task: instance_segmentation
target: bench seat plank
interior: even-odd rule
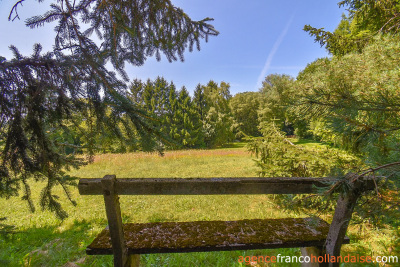
[[[285,218],[283,219],[259,219],[232,221],[212,221],[178,222],[136,223],[124,224],[124,235],[129,254],[173,253],[184,252],[193,252],[216,251],[260,249],[275,248],[306,247],[323,247],[329,230],[329,224],[318,218]],[[107,228],[102,231],[88,247],[86,251],[90,255],[106,255],[113,254],[109,231]],[[343,243],[350,243],[347,237]]]

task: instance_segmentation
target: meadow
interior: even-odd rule
[[[55,191],[69,216],[66,220],[61,221],[48,211],[42,211],[38,202],[40,195],[40,189],[44,187],[43,183],[38,182],[31,184],[37,210],[35,213],[30,213],[26,202],[19,197],[4,198],[0,199],[1,217],[8,218],[0,223],[16,226],[16,233],[0,237],[0,266],[112,266],[112,256],[85,256],[85,248],[107,223],[102,196],[80,196],[76,187],[71,188],[72,197],[77,203],[76,208],[70,203],[59,187]],[[248,152],[243,143],[236,143],[228,147],[210,150],[186,150],[166,152],[164,156],[146,153],[104,154],[96,156],[94,162],[78,170],[69,171],[71,175],[83,178],[100,178],[107,174],[115,174],[118,178],[142,177],[255,177],[258,170],[253,161],[254,157]],[[304,214],[296,214],[283,210],[273,202],[273,196],[261,195],[231,195],[229,196],[122,196],[120,200],[124,222],[148,222],[210,220],[232,220],[258,218],[302,217]],[[281,249],[277,250],[265,250],[171,254],[141,255],[141,261],[144,266],[242,266],[238,261],[239,256],[254,255],[300,255],[300,249]],[[349,235],[352,241],[350,245],[343,246],[342,253],[366,255],[388,255],[398,250],[400,246],[396,244],[396,236],[389,228],[377,229],[365,224],[350,227]],[[304,146],[318,147],[319,144],[304,142]],[[328,221],[331,221],[331,214],[321,216]]]

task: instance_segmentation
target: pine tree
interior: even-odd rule
[[[330,53],[337,56],[342,56],[348,53],[353,52],[361,53],[364,47],[374,41],[374,37],[378,34],[397,34],[400,29],[400,6],[398,0],[343,0],[338,3],[339,7],[346,7],[349,12],[348,16],[343,16],[341,22],[334,32],[325,31],[324,28],[317,28],[307,25],[304,28],[321,46],[325,46]]]
[[[136,104],[142,107],[144,106],[144,100],[143,96],[144,90],[144,85],[141,80],[137,79],[134,79],[131,83],[129,87],[129,98]]]
[[[169,83],[162,77],[158,77],[153,81],[149,80],[144,84],[137,80],[132,81],[130,88],[130,98],[143,102],[142,106],[156,115],[156,123],[161,133],[167,138],[165,145],[169,148],[176,149],[202,147],[204,146],[202,127],[202,122],[193,101],[184,86],[178,93],[173,82]]]
[[[173,82],[170,83],[169,89],[168,104],[169,102],[168,113],[166,119],[166,123],[168,126],[168,131],[167,133],[171,140],[170,146],[177,149],[181,148],[181,143],[179,142],[180,138],[179,127],[180,121],[178,117],[177,118],[177,114],[179,107],[178,98],[178,94],[176,90],[176,88]]]
[[[26,20],[26,25],[31,28],[39,27],[51,22],[56,22],[54,48],[52,52],[41,54],[41,45],[35,45],[32,56],[23,57],[13,45],[14,59],[10,60],[0,57],[0,161],[0,195],[6,197],[17,193],[22,184],[24,191],[24,195],[33,210],[28,183],[29,178],[48,182],[41,194],[41,206],[54,212],[61,218],[65,218],[66,214],[51,191],[54,186],[61,185],[70,199],[67,185],[72,183],[72,179],[64,172],[71,167],[78,167],[85,163],[72,154],[66,155],[64,148],[75,146],[65,139],[61,140],[57,138],[60,131],[67,135],[71,132],[70,127],[84,135],[88,141],[87,151],[92,154],[96,145],[96,135],[105,131],[118,137],[134,132],[138,135],[137,141],[143,150],[154,150],[160,142],[155,142],[154,134],[161,136],[156,130],[152,116],[127,97],[126,88],[127,76],[124,70],[125,63],[141,66],[148,57],[155,56],[160,61],[162,53],[169,61],[184,60],[183,55],[187,48],[192,51],[194,46],[200,50],[200,40],[219,34],[209,23],[209,18],[194,22],[180,9],[165,0],[124,1],[118,0],[105,1],[95,0],[83,0],[79,1],[59,0],[52,3],[50,9],[45,14],[32,17]],[[17,8],[24,0],[16,2],[8,19],[18,18]],[[86,121],[84,129],[77,119],[75,113],[82,114]],[[118,72],[122,80],[112,71],[106,67],[106,62],[111,62],[113,69]],[[94,35],[98,35],[99,42],[94,42]]]
[[[399,92],[398,88],[399,74],[398,68],[400,60],[399,55],[399,37],[400,21],[398,1],[390,0],[375,1],[369,0],[354,1],[350,0],[339,3],[348,5],[350,13],[348,26],[343,20],[335,33],[329,33],[316,29],[309,31],[321,45],[336,49],[331,58],[319,59],[311,63],[297,76],[296,89],[301,95],[295,109],[302,115],[311,118],[315,123],[311,128],[314,134],[324,138],[329,138],[342,148],[347,149],[361,157],[368,167],[351,175],[351,183],[358,182],[361,177],[368,175],[387,177],[385,183],[377,183],[375,192],[370,194],[366,205],[361,210],[363,217],[375,222],[399,217],[400,198],[398,189],[400,185],[400,155],[398,147],[400,142],[399,113]],[[347,38],[342,38],[347,26],[349,30]],[[361,40],[357,37],[365,33],[367,37]],[[336,188],[346,189],[339,184]],[[348,49],[356,46],[359,49]],[[343,43],[338,42],[343,39]]]
[[[143,90],[143,101],[145,110],[149,111],[150,113],[155,114],[156,112],[156,103],[154,87],[153,83],[149,78],[144,85]]]
[[[203,142],[202,137],[202,125],[200,119],[196,110],[193,105],[191,98],[188,92],[185,87],[182,87],[179,93],[178,104],[178,109],[176,112],[177,117],[180,122],[179,128],[180,136],[180,142],[184,148],[192,148],[196,147],[201,146]]]
[[[154,111],[153,111],[156,115],[158,120],[158,124],[160,132],[166,136],[168,135],[169,129],[168,125],[166,121],[169,112],[169,94],[170,86],[166,80],[162,77],[157,77],[153,83],[153,95],[152,95],[154,102]]]
[[[196,87],[194,92],[193,103],[196,109],[200,116],[200,120],[204,120],[205,115],[207,111],[207,106],[205,97],[204,92],[204,87],[200,84],[199,83]]]
[[[398,55],[399,47],[399,36],[393,37],[384,37],[375,40],[373,44],[366,46],[361,54],[355,53],[329,59],[321,59],[312,63],[298,76],[297,88],[303,93],[299,103],[300,112],[305,116],[324,120],[324,128],[328,129],[335,134],[336,143],[356,153],[363,153],[370,164],[384,164],[399,160],[399,154],[397,148],[399,132],[399,92],[397,87],[399,75],[397,70],[400,59]]]

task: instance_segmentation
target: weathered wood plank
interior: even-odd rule
[[[297,177],[283,178],[268,177],[258,178],[244,178],[150,178],[121,178],[117,179],[115,186],[119,195],[193,195],[238,194],[300,194],[317,192],[316,187],[327,187],[334,181],[338,179],[329,177],[317,178],[301,178]],[[80,195],[99,195],[104,193],[101,184],[101,179],[95,178],[89,179],[80,179],[78,187]]]
[[[258,219],[235,221],[208,221],[186,222],[171,222],[132,224],[124,224],[124,234],[129,254],[167,253],[218,251],[277,248],[304,247],[320,247],[324,244],[329,228],[329,224],[318,218],[284,218],[282,219]],[[104,229],[88,247],[86,251],[88,255],[103,255],[112,254],[111,244],[109,238],[110,234],[108,229]],[[345,238],[344,243],[349,243],[349,239]]]
[[[115,187],[116,179],[115,175],[108,175],[101,179],[102,191],[103,191],[106,213],[109,225],[109,231],[111,239],[112,249],[114,256],[114,266],[119,267],[124,267],[129,264],[127,250],[125,243],[122,220],[118,195],[115,192]]]

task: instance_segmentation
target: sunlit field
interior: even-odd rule
[[[38,201],[43,184],[35,182],[32,186],[32,193],[35,200],[37,211],[33,214],[29,212],[27,204],[19,198],[0,199],[1,217],[8,217],[3,223],[16,226],[17,233],[0,238],[0,266],[112,266],[112,256],[85,256],[85,248],[107,223],[102,196],[80,196],[76,188],[71,188],[72,198],[78,202],[75,208],[58,187],[56,191],[62,205],[69,215],[68,219],[61,221],[48,211],[41,211]],[[190,150],[166,152],[163,158],[157,154],[140,153],[118,154],[105,154],[96,156],[94,162],[78,170],[71,171],[70,174],[82,178],[100,178],[107,174],[114,174],[118,177],[244,177],[257,176],[257,169],[250,154],[242,144],[235,144],[230,147],[212,150]],[[282,210],[273,203],[273,196],[259,195],[233,195],[229,196],[120,196],[123,222],[151,222],[207,220],[231,220],[261,218],[301,217],[301,214],[292,214]],[[275,250],[240,251],[141,255],[141,263],[145,266],[239,266],[238,257],[249,255],[300,255],[300,249],[281,249]],[[350,237],[353,244],[343,246],[342,253],[366,255],[387,255],[395,253],[398,248],[395,244],[396,236],[387,229],[373,229],[365,224],[351,229]],[[329,222],[331,215],[322,217]]]

